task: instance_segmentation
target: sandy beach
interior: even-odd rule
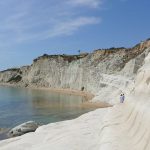
[[[86,91],[82,91],[70,89],[53,88],[41,87],[32,86],[30,87],[25,87],[12,84],[7,83],[3,84],[5,83],[0,83],[1,86],[7,86],[19,88],[21,87],[22,88],[32,89],[35,90],[33,89],[38,90],[43,90],[51,92],[60,93],[69,95],[73,95],[80,96],[84,97],[84,100],[83,107],[94,108],[101,108],[110,107],[113,105],[107,104],[109,103],[99,101],[95,102],[92,101],[92,100],[95,96],[95,95],[91,93]]]

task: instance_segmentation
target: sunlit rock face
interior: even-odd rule
[[[146,58],[145,57],[144,65],[138,70],[137,77],[134,79],[136,80],[135,85],[134,93],[136,93],[138,95],[150,95],[150,52]]]
[[[70,66],[74,64],[74,70],[78,66],[77,70],[82,68],[81,77],[85,72],[84,78],[81,80],[84,84],[87,91],[97,92],[96,96],[93,101],[101,100],[102,99],[112,103],[118,103],[112,107],[99,109],[83,115],[76,119],[67,121],[54,123],[46,125],[40,127],[33,133],[26,134],[20,137],[6,140],[0,142],[0,150],[21,150],[27,150],[25,149],[34,150],[49,150],[49,148],[56,150],[71,150],[69,149],[90,150],[150,150],[150,108],[150,68],[150,48],[149,41],[139,44],[131,50],[128,58],[132,56],[128,61],[126,60],[124,64],[120,68],[113,65],[116,59],[118,60],[116,56],[117,52],[107,55],[107,60],[105,68],[104,65],[104,53],[97,51],[78,60],[74,60],[70,62],[64,62],[68,65],[66,71],[68,71]],[[38,77],[44,74],[44,63],[46,66],[48,59],[44,60],[40,58],[24,72],[26,73],[18,83],[20,85],[26,83],[30,86],[35,84],[31,82],[36,69],[39,70],[43,70],[43,72],[39,72],[37,76]],[[125,99],[124,103],[120,103],[117,101],[120,91],[125,92]],[[76,83],[69,82],[69,88],[76,88],[75,86],[79,82],[77,79]],[[68,78],[64,78],[68,82],[70,78],[74,81],[74,71],[71,76],[70,77],[71,71]],[[53,80],[53,85],[64,86],[61,80],[58,85]],[[110,57],[113,57],[112,64],[108,61]],[[88,73],[83,69],[83,67],[88,68]],[[51,77],[46,78],[46,74],[44,80],[48,81]],[[124,53],[122,49],[118,57]],[[98,53],[101,59],[103,55],[103,59],[99,60]],[[56,66],[59,62],[54,61]],[[40,85],[40,82],[36,82],[38,86]],[[54,65],[52,62],[48,66]],[[48,71],[52,72],[52,68]],[[51,79],[55,79],[52,75]],[[39,68],[39,64],[41,64],[40,69]],[[63,68],[64,66],[57,68]],[[77,62],[80,61],[79,65]],[[122,56],[120,61],[122,61]],[[95,67],[92,62],[94,62]],[[96,59],[96,61],[92,60]]]
[[[25,66],[20,68],[16,68],[10,69],[0,72],[0,80],[1,84],[3,83],[7,83],[19,86],[32,87],[43,87],[60,88],[80,90],[88,91],[101,97],[95,97],[94,101],[100,100],[102,101],[106,101],[110,103],[114,103],[115,101],[110,100],[111,97],[117,95],[129,85],[131,90],[131,83],[134,84],[133,80],[138,70],[143,64],[145,58],[150,50],[150,41],[148,40],[136,45],[135,47],[127,49],[122,47],[118,48],[102,49],[96,50],[92,53],[86,53],[79,55],[74,55],[70,56],[66,55],[49,55],[45,54],[42,56],[34,60],[32,66]]]
[[[102,132],[101,133],[99,147],[100,150],[133,150],[131,149],[138,150],[149,150],[150,148],[150,127],[149,129],[150,123],[150,71],[150,52],[146,57],[144,61],[143,66],[139,69],[135,78],[135,83],[132,87],[132,89],[128,95],[127,96],[124,104],[119,104],[115,105],[112,109],[111,108],[107,114],[107,115],[103,121],[104,123],[104,127]],[[127,90],[129,89],[124,89]]]

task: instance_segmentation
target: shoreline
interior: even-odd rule
[[[60,88],[56,88],[46,87],[34,86],[30,86],[26,87],[21,85],[12,84],[8,83],[0,83],[0,86],[4,86],[13,87],[19,88],[19,87],[28,89],[43,90],[47,90],[53,92],[66,94],[70,94],[80,96],[84,96],[88,97],[88,100],[91,100],[95,95],[91,93],[86,91],[82,91],[73,89],[69,89],[65,88],[66,89]]]
[[[93,99],[91,98],[94,98],[95,95],[89,92],[76,90],[71,89],[67,89],[55,88],[39,87],[27,87],[27,89],[28,89],[43,90],[51,92],[64,94],[68,95],[72,95],[81,96],[85,98],[85,101],[89,101]]]
[[[84,97],[85,100],[83,102],[80,107],[85,108],[93,109],[92,112],[95,110],[100,109],[111,107],[113,106],[109,104],[104,102],[93,102],[91,101],[92,99],[95,95],[89,92],[82,91],[69,89],[52,88],[40,87],[30,86],[32,87],[26,87],[13,84],[0,84],[0,86],[13,87],[20,88],[20,87],[22,88],[34,90],[41,90],[49,92],[62,93],[62,94],[71,95],[81,96]],[[7,136],[7,134],[8,130],[4,131],[6,132],[1,132],[0,135],[0,141],[6,140],[10,139]],[[87,112],[81,115],[76,118],[72,119],[71,119],[71,122],[72,121],[76,119],[81,117],[81,116],[89,113],[92,111],[88,112]],[[52,122],[54,123],[49,123],[46,125],[54,124],[56,123],[57,125],[57,122]],[[65,120],[64,121],[70,121],[70,120],[70,119],[67,119]],[[59,122],[63,122],[63,121],[59,121]]]
[[[95,95],[87,91],[83,91],[71,89],[54,88],[48,87],[43,87],[31,86],[27,87],[19,85],[12,84],[6,83],[0,83],[0,87],[1,86],[16,87],[17,88],[21,87],[22,88],[34,90],[42,90],[52,92],[64,94],[69,95],[81,96],[84,97],[85,101],[83,103],[84,107],[99,108],[103,108],[112,107],[112,105],[108,103],[104,102],[97,102],[99,101],[95,102],[91,101],[95,96]]]

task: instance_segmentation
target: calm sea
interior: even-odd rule
[[[83,104],[84,98],[80,96],[69,95],[57,93],[53,93],[48,91],[41,90],[37,90],[22,88],[6,87],[0,86],[0,128],[11,128],[17,125],[27,121],[33,120],[39,123],[44,124],[60,121],[65,120],[72,119],[77,117],[84,113],[88,112],[94,109],[95,108],[89,108],[83,107]]]

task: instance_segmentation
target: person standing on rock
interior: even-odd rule
[[[120,103],[123,103],[125,99],[125,95],[123,94],[121,94],[120,97]]]

